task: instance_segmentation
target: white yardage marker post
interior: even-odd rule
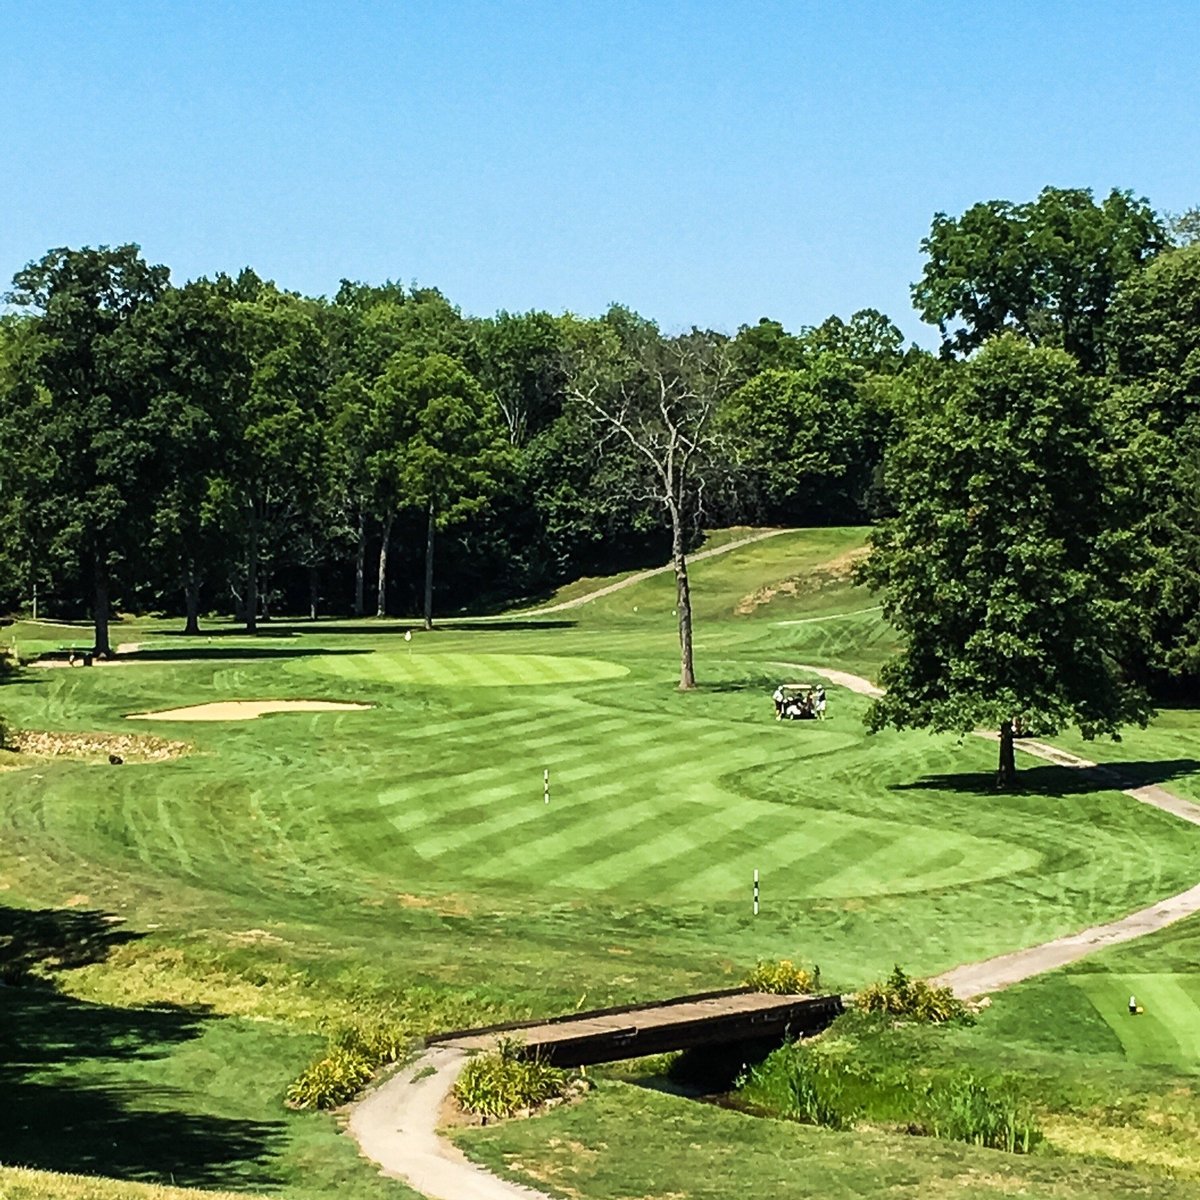
[[[753,876],[753,912],[756,917],[759,913],[760,890],[759,881],[759,870],[755,868]]]
[[[550,801],[550,793],[549,772],[548,768],[544,770],[544,802],[547,806]]]

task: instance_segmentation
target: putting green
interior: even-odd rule
[[[418,646],[411,649],[309,659],[294,667],[306,672],[314,670],[343,679],[365,682],[470,688],[477,687],[540,686],[618,678],[629,673],[626,666],[594,658],[535,654],[471,653],[426,650]]]
[[[1149,1064],[1167,1064],[1186,1069],[1200,1069],[1200,975],[1178,973],[1120,973],[1096,972],[1071,975],[1070,982],[1082,990],[1121,1043],[1127,1057],[1132,1061]],[[1128,1001],[1132,994],[1145,1011],[1135,1016],[1128,1013]]]

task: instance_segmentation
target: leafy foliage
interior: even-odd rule
[[[820,969],[817,965],[810,969],[796,966],[791,960],[760,960],[743,980],[744,984],[754,990],[774,994],[812,994],[820,988]]]
[[[939,326],[945,352],[970,353],[998,334],[1013,330],[1034,344],[1060,348],[1074,356],[1085,371],[1095,372],[1103,369],[1109,309],[1118,285],[1166,245],[1166,230],[1147,202],[1115,189],[1098,204],[1089,190],[1045,188],[1032,203],[993,201],[973,205],[959,219],[936,213],[929,236],[921,244],[928,257],[921,279],[913,287],[914,304],[924,319]]]
[[[519,1042],[505,1038],[496,1051],[471,1058],[465,1065],[453,1089],[453,1094],[466,1111],[488,1118],[510,1117],[519,1111],[535,1108],[549,1100],[566,1095],[571,1075],[533,1056],[523,1056]]]
[[[938,987],[920,979],[912,979],[897,965],[886,979],[872,983],[855,994],[853,1004],[858,1011],[869,1014],[879,1014],[892,1018],[934,1024],[956,1020],[968,1020],[970,1015],[963,1002],[947,987]]]
[[[327,1053],[303,1071],[287,1088],[286,1099],[290,1107],[327,1109],[336,1107],[352,1098],[382,1065],[402,1060],[411,1050],[411,1039],[393,1022],[381,1016],[333,1026],[330,1032]]]
[[[1002,730],[1001,782],[1010,783],[1012,719],[1020,713],[1043,734],[1077,723],[1086,737],[1115,732],[1126,722],[1145,723],[1151,710],[1146,693],[1124,668],[1137,658],[1145,630],[1142,590],[1151,555],[1139,523],[1143,463],[1125,441],[1125,430],[1106,394],[1062,351],[1031,347],[1008,334],[987,345],[974,359],[941,375],[925,407],[909,416],[903,437],[887,456],[886,484],[897,514],[877,526],[861,577],[881,593],[885,614],[905,638],[905,648],[880,671],[886,695],[871,706],[870,726],[923,727],[965,733],[981,725]]]

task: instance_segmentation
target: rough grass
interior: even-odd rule
[[[251,1194],[135,1183],[81,1175],[72,1175],[0,1166],[0,1196],[5,1200],[256,1200]]]

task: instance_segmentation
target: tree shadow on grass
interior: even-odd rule
[[[213,660],[264,660],[361,655],[371,652],[364,648],[347,647],[339,648],[317,647],[272,647],[246,646],[211,647],[172,648],[136,651],[120,655],[119,662],[179,662]]]
[[[0,905],[0,983],[7,985],[28,984],[37,981],[47,987],[53,972],[91,965],[103,961],[111,949],[145,935],[122,928],[121,919],[98,910],[82,909],[23,909]]]
[[[269,1188],[279,1183],[273,1162],[287,1135],[286,1122],[245,1120],[195,1111],[196,1097],[153,1082],[154,1060],[164,1059],[220,1021],[201,1009],[162,1004],[148,1008],[121,1008],[87,1002],[57,993],[52,987],[57,973],[101,962],[114,947],[141,935],[124,930],[111,915],[93,910],[24,910],[0,905],[0,968],[6,985],[0,987],[0,1091],[6,1111],[0,1134],[3,1162],[28,1167],[202,1187]]]
[[[1087,768],[1052,765],[1018,768],[1015,786],[1004,791],[997,790],[994,774],[990,772],[950,773],[926,776],[914,781],[889,785],[890,791],[942,791],[994,797],[1006,795],[1030,795],[1064,797],[1155,785],[1165,785],[1176,779],[1200,773],[1200,761],[1189,758],[1167,760],[1122,762]]]
[[[0,1090],[8,1113],[3,1130],[4,1162],[40,1169],[205,1187],[269,1187],[277,1180],[271,1164],[287,1135],[284,1121],[251,1121],[188,1110],[196,1100],[185,1093],[139,1080],[137,1063],[165,1057],[180,1044],[199,1036],[213,1019],[200,1012],[167,1006],[150,1009],[123,1009],[91,1004],[32,988],[6,988],[0,991]]]
[[[201,635],[189,635],[180,630],[155,631],[153,637],[226,638],[260,638],[264,639],[354,635],[361,636],[402,637],[407,632],[425,634],[421,617],[391,620],[339,618],[314,622],[303,621],[274,623],[261,623],[256,633],[249,633],[240,626],[227,626],[201,630]],[[450,617],[436,620],[432,634],[441,631],[528,631],[573,628],[578,622],[558,617],[539,619],[532,614],[527,617]],[[321,651],[307,650],[303,653],[317,653]]]

